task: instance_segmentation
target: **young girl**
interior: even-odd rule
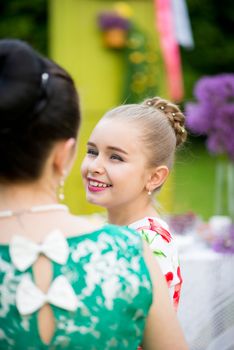
[[[82,165],[82,174],[85,184],[87,200],[92,203],[106,208],[108,212],[108,222],[119,225],[126,225],[140,232],[150,245],[159,262],[168,284],[175,308],[178,305],[182,280],[175,243],[166,223],[159,216],[152,201],[154,193],[160,190],[172,167],[176,148],[186,140],[187,133],[184,127],[184,116],[178,107],[170,102],[155,96],[139,104],[123,105],[107,112],[94,129],[87,144],[87,154]]]

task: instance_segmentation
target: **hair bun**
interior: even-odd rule
[[[20,40],[10,39],[0,40],[0,120],[0,128],[10,125],[14,122],[20,121],[22,115],[27,116],[34,104],[40,94],[40,78],[42,67],[42,61],[39,60],[39,57],[30,46]]]
[[[163,99],[159,97],[153,97],[155,98],[148,99],[143,102],[143,104],[149,106],[149,107],[153,107],[162,112],[168,119],[171,125],[174,130],[176,138],[176,146],[179,146],[185,142],[187,138],[187,132],[185,128],[185,119],[184,114],[183,114],[178,106],[167,100]]]

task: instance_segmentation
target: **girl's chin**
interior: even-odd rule
[[[95,199],[93,195],[88,193],[86,196],[87,201],[92,204],[104,207],[106,207],[104,203],[101,199],[96,198]]]

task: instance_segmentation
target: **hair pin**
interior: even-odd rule
[[[49,74],[45,72],[43,74],[42,72],[41,79],[43,88],[44,87],[46,86],[49,78]]]

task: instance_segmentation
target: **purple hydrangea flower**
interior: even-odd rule
[[[207,140],[206,144],[209,151],[214,154],[227,154],[230,159],[234,162],[234,143],[233,139],[234,131],[234,74],[230,73],[231,74],[222,74],[210,77],[209,76],[201,78],[196,84],[194,90],[194,94],[197,100],[197,103],[187,103],[185,107],[185,112],[187,117],[186,122],[188,128],[195,133],[205,135],[207,136]]]
[[[187,118],[186,122],[189,129],[194,132],[202,135],[206,135],[211,126],[211,119],[206,117],[206,112],[205,108],[201,104],[195,103],[187,103],[186,108],[186,112]]]

